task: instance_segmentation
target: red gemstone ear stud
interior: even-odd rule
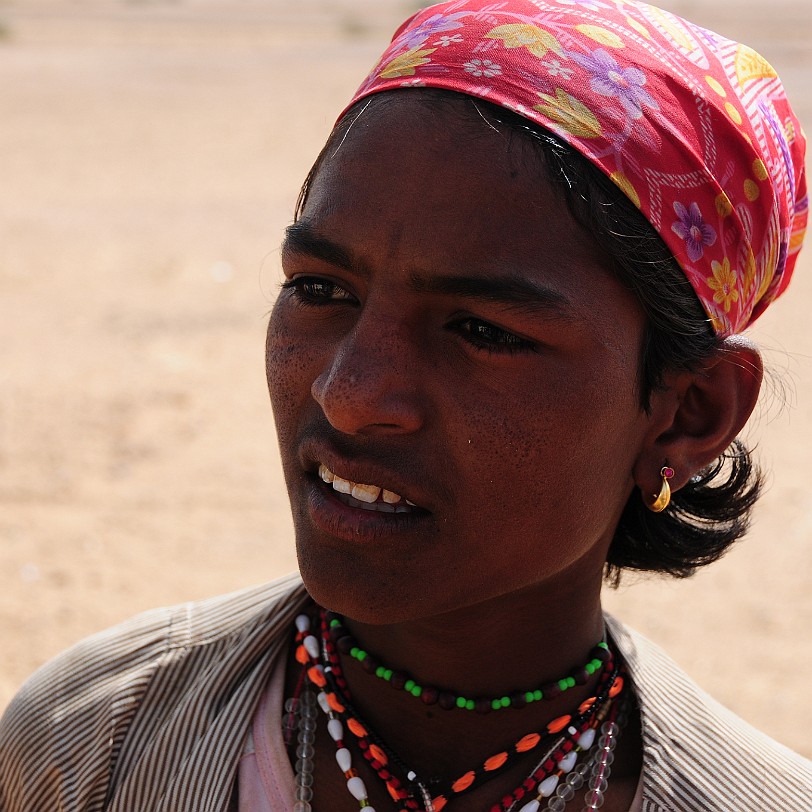
[[[652,512],[659,513],[666,509],[670,501],[671,495],[670,485],[668,480],[674,476],[674,470],[669,466],[664,466],[659,473],[662,478],[662,483],[661,488],[658,494],[654,495],[654,501],[646,505]]]

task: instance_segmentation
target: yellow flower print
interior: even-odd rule
[[[725,334],[729,327],[729,324],[720,315],[711,313],[709,317],[713,327],[714,333],[719,334]]]
[[[652,39],[652,37],[648,30],[640,23],[636,20],[630,16],[626,16],[626,21],[629,26],[646,38],[650,40]]]
[[[588,138],[595,138],[601,135],[601,127],[596,117],[585,105],[562,89],[557,87],[554,97],[547,94],[539,94],[545,103],[533,107],[541,112],[567,132],[577,137]]]
[[[414,76],[416,67],[432,62],[428,56],[434,52],[437,48],[425,49],[414,48],[395,57],[380,71],[379,76],[384,79],[395,78],[403,76]]]
[[[800,250],[802,244],[806,233],[806,227],[799,225],[793,225],[794,229],[790,235],[789,252],[791,254],[795,253]]]
[[[640,208],[641,204],[639,196],[630,180],[624,173],[618,171],[610,174],[610,180],[617,185],[624,194],[634,203],[637,208]]]
[[[530,53],[540,58],[544,57],[550,50],[561,56],[565,56],[562,47],[553,35],[541,28],[528,24],[507,24],[496,27],[486,34],[486,38],[502,40],[506,48],[513,48],[526,47]]]
[[[749,297],[753,289],[755,283],[758,270],[754,254],[752,250],[749,246],[745,246],[743,250],[740,254],[739,264],[743,269],[743,291],[745,298]],[[745,254],[742,261],[741,253]]]
[[[760,79],[770,79],[778,76],[775,69],[758,53],[746,45],[739,44],[736,53],[735,68],[739,86],[742,90],[748,82]]]
[[[715,291],[713,298],[715,302],[722,305],[725,313],[730,311],[731,303],[738,301],[740,293],[736,287],[736,269],[731,269],[729,260],[726,256],[721,264],[714,260],[711,265],[713,275],[706,280],[710,288]]]
[[[610,47],[618,49],[626,47],[623,41],[618,35],[602,27],[584,24],[574,26],[577,30],[600,44]]]

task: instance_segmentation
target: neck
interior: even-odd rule
[[[531,689],[541,683],[556,679],[584,661],[587,653],[603,636],[603,621],[598,588],[587,601],[583,592],[571,586],[556,590],[541,586],[436,617],[395,624],[373,626],[346,619],[344,623],[361,645],[389,668],[406,671],[422,684],[431,684],[463,694],[475,696],[502,695],[513,691]]]
[[[346,626],[364,649],[389,668],[406,671],[422,686],[432,685],[468,697],[498,697],[531,690],[562,677],[587,661],[590,650],[604,635],[600,601],[600,572],[595,579],[577,580],[567,577],[433,618],[376,626],[345,620]],[[342,664],[355,707],[383,739],[415,769],[425,774],[451,774],[488,755],[494,747],[507,745],[579,705],[594,690],[595,678],[552,699],[533,703],[519,711],[505,709],[484,715],[471,711],[445,710],[426,704],[365,671],[355,659],[343,655]]]
[[[586,662],[590,650],[604,633],[600,601],[601,567],[595,567],[591,578],[568,574],[548,583],[437,617],[380,626],[345,621],[360,646],[388,667],[402,669],[420,681],[462,696],[493,698],[533,689],[559,678]],[[550,724],[576,712],[596,691],[600,678],[599,673],[555,696],[530,703],[521,709],[507,708],[485,713],[430,705],[366,671],[356,659],[344,654],[340,659],[349,698],[357,716],[400,761],[399,768],[405,777],[413,770],[424,787],[441,787],[516,746],[531,734],[555,730]],[[606,809],[628,809],[640,774],[641,744],[638,718],[633,715],[621,738],[612,767],[613,795]],[[460,810],[492,808],[494,800],[508,796],[524,783],[544,753],[531,751],[455,804]],[[328,793],[342,794],[344,777],[335,767],[335,746],[322,726],[316,748],[317,784]],[[386,790],[371,768],[360,760],[358,768],[376,809],[390,808]],[[288,685],[295,685],[302,669],[292,657],[289,662]]]

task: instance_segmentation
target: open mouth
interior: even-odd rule
[[[323,464],[319,464],[318,474],[321,480],[332,488],[335,497],[345,505],[363,510],[387,513],[411,513],[421,510],[417,506],[400,495],[377,485],[358,483],[339,477]]]

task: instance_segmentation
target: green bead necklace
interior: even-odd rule
[[[420,684],[407,672],[389,668],[360,646],[344,625],[342,616],[325,610],[325,626],[338,651],[358,661],[365,671],[388,683],[392,688],[406,692],[428,705],[436,704],[446,710],[457,709],[485,713],[510,708],[518,709],[535,702],[551,699],[576,686],[586,684],[593,675],[602,671],[610,657],[610,651],[605,641],[598,642],[590,652],[586,663],[572,670],[568,675],[530,690],[520,691],[494,698],[477,697],[472,698],[461,695],[453,691]]]

